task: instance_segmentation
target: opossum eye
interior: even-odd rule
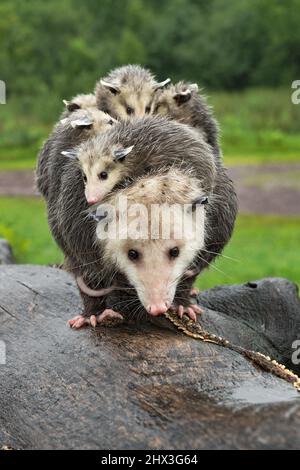
[[[87,179],[86,175],[83,175],[83,180],[86,184],[87,180]]]
[[[126,111],[128,115],[132,115],[134,113],[134,109],[132,107],[128,106],[126,107]]]
[[[131,249],[128,252],[128,258],[132,261],[136,261],[139,257],[139,252],[135,250]]]
[[[169,250],[169,255],[171,258],[175,258],[179,256],[180,251],[178,247],[175,247]]]
[[[150,106],[146,106],[145,111],[146,114],[149,114],[151,109],[151,107]]]
[[[111,118],[108,123],[109,125],[113,125],[114,123],[114,122]]]
[[[101,172],[98,176],[98,178],[102,180],[106,180],[108,177],[108,173],[106,172]]]

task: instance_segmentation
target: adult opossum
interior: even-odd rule
[[[173,307],[181,316],[185,311],[193,320],[200,309],[190,303],[187,295],[177,289],[178,285],[197,254],[204,247],[205,231],[205,216],[204,205],[208,200],[199,180],[188,170],[171,169],[167,170],[161,169],[158,174],[150,174],[135,181],[131,186],[116,192],[100,206],[95,216],[100,221],[97,228],[97,235],[103,255],[103,264],[111,266],[115,276],[114,282],[123,282],[123,287],[119,285],[118,296],[108,294],[105,301],[108,308],[98,315],[85,320],[81,316],[69,321],[76,329],[86,323],[102,322],[105,318],[122,317],[124,302],[127,307],[125,311],[127,317],[138,318],[144,311],[153,316],[158,316]],[[107,224],[110,224],[111,232],[107,232]],[[115,310],[116,304],[120,307],[119,311]]]
[[[218,138],[219,131],[217,122],[213,115],[211,107],[209,107],[204,96],[198,94],[198,84],[190,84],[182,81],[174,85],[170,85],[166,88],[157,92],[152,104],[152,113],[164,116],[168,116],[172,119],[190,125],[198,130],[206,141],[213,149],[215,155],[219,160],[220,154],[220,148]]]
[[[122,163],[124,167],[120,173],[120,184],[132,184],[137,177],[150,173],[153,175],[161,173],[162,169],[166,170],[174,167],[183,170],[188,170],[191,177],[197,178],[204,192],[209,193],[213,190],[215,174],[215,165],[211,149],[194,131],[187,126],[159,117],[149,117],[128,122],[119,123],[104,133],[86,142],[86,149],[100,158],[107,166],[107,159],[112,164],[116,156],[125,149],[132,148],[130,152],[125,156]],[[90,289],[110,288],[112,275],[110,266],[103,263],[101,254],[94,243],[95,237],[95,222],[87,218],[88,204],[84,196],[85,188],[81,166],[69,158],[62,159],[57,153],[51,161],[51,174],[48,203],[49,224],[53,235],[66,256],[68,269],[76,276],[81,277]],[[84,294],[85,312],[87,316],[99,312],[99,299],[94,299]],[[114,175],[111,190],[118,190],[117,180]],[[107,182],[111,181],[108,174]]]
[[[156,92],[161,89],[169,83],[170,79],[157,83],[153,74],[149,71],[137,65],[127,65],[113,70],[96,84],[95,93],[98,108],[106,112],[117,119],[126,120],[136,117],[141,117],[151,112],[151,104]]]
[[[54,157],[58,157],[57,164],[52,171],[56,171],[57,167],[63,166],[67,156],[61,155],[61,152],[67,152],[75,146],[95,135],[104,131],[114,124],[115,120],[110,116],[100,110],[91,108],[89,109],[80,109],[71,113],[68,117],[61,119],[55,126],[50,136],[44,144],[38,156],[38,162],[36,172],[36,183],[39,190],[47,200],[48,196],[49,179],[51,176],[49,173],[52,161]],[[67,154],[72,158],[72,153]]]
[[[163,167],[158,174],[148,175],[137,180],[130,187],[116,193],[106,200],[105,204],[100,205],[96,217],[99,221],[97,232],[100,243],[104,263],[113,267],[114,274],[112,278],[113,286],[105,299],[105,310],[97,315],[92,315],[88,318],[77,316],[68,322],[72,327],[79,328],[86,324],[96,325],[109,318],[128,318],[133,319],[158,316],[172,309],[181,317],[185,313],[194,320],[201,310],[191,302],[190,294],[194,273],[205,269],[223,248],[231,235],[236,214],[236,198],[232,184],[224,171],[220,170],[214,190],[208,198],[201,184],[188,170],[170,169],[165,171]],[[85,291],[87,286],[82,282],[81,288]],[[111,234],[107,230],[107,223],[112,229]]]

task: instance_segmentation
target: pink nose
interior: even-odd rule
[[[150,305],[148,306],[147,310],[149,314],[154,316],[158,316],[168,311],[169,305],[168,301],[164,303],[162,303]]]
[[[96,198],[90,198],[88,199],[87,200],[88,204],[91,205],[92,205],[98,202],[100,200]]]

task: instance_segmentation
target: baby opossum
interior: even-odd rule
[[[127,155],[115,164],[120,170],[120,185],[131,185],[137,177],[149,174],[161,174],[162,170],[176,168],[189,171],[191,176],[197,178],[204,192],[208,193],[213,189],[215,174],[215,167],[214,158],[210,147],[189,127],[161,117],[156,116],[137,119],[130,122],[120,122],[104,133],[88,141],[79,148],[85,147],[88,154],[99,155],[99,159],[104,162],[102,171],[108,172],[107,183],[111,182],[111,190],[116,191],[119,185],[114,186],[119,178],[111,178],[110,169],[113,161],[121,156],[124,150]],[[48,217],[50,228],[54,237],[66,256],[68,269],[76,276],[82,278],[89,288],[94,289],[111,287],[112,275],[109,265],[104,265],[98,248],[94,245],[95,222],[86,218],[88,206],[84,193],[85,189],[81,166],[74,164],[74,160],[69,158],[62,158],[57,152],[51,160],[51,175],[49,187],[48,208]],[[85,315],[89,316],[102,310],[99,305],[100,299],[95,299],[83,294],[83,298],[85,309]]]
[[[114,317],[121,318],[124,313],[126,317],[140,317],[144,313],[154,317],[159,316],[172,307],[180,316],[186,313],[195,320],[200,308],[190,303],[188,291],[178,288],[181,280],[185,278],[185,273],[199,251],[204,247],[205,231],[205,213],[204,206],[207,202],[207,198],[198,179],[192,176],[191,172],[173,168],[166,171],[163,170],[157,174],[145,176],[137,180],[129,187],[115,193],[99,208],[102,212],[95,215],[99,217],[97,233],[103,254],[103,264],[112,266],[120,281],[120,274],[128,281],[126,293],[122,290],[115,295],[109,293],[106,299],[107,308],[100,315],[87,319],[77,317],[70,321],[71,326],[78,328],[84,324],[101,322],[105,319]],[[101,233],[105,225],[114,218],[115,228],[115,237],[102,238]],[[134,228],[133,234],[129,231],[132,224]],[[121,224],[126,217],[126,225]],[[140,204],[140,213],[136,206]],[[171,207],[170,213],[165,211]],[[126,197],[126,206],[123,205]]]
[[[44,197],[48,198],[48,190],[50,174],[51,160],[58,154],[60,161],[66,160],[68,154],[72,158],[71,149],[82,142],[99,133],[103,132],[112,126],[116,121],[104,112],[92,108],[88,109],[81,109],[73,112],[67,117],[60,120],[55,126],[50,136],[44,144],[38,156],[38,162],[36,172],[36,183],[39,190]],[[65,156],[61,155],[61,152],[66,152]],[[56,171],[55,167],[52,171]]]
[[[63,113],[62,118],[69,116],[71,113],[80,109],[87,109],[85,110],[93,109],[97,109],[96,97],[95,95],[91,93],[92,94],[81,94],[77,95],[70,100],[71,101],[63,100],[66,109]]]
[[[153,114],[167,116],[179,122],[190,125],[198,130],[206,141],[212,147],[217,160],[220,156],[220,148],[218,140],[218,125],[214,117],[211,109],[207,104],[205,98],[198,93],[198,85],[180,82],[174,85],[171,85],[164,89],[157,92],[153,101],[151,110]]]
[[[128,172],[124,160],[127,155],[132,151],[133,147],[123,148],[117,145],[109,149],[109,152],[102,152],[102,147],[98,144],[98,140],[91,140],[72,150],[72,156],[76,158],[82,171],[85,188],[85,194],[88,204],[91,205],[98,203],[123,179],[127,176]]]
[[[95,93],[98,108],[106,112],[117,119],[124,120],[128,120],[134,117],[141,117],[151,112],[151,104],[156,92],[161,89],[169,83],[171,79],[167,79],[161,83],[157,83],[151,72],[137,65],[128,65],[113,70],[104,78],[99,81],[96,85]]]

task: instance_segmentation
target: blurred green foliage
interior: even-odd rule
[[[44,2],[37,0],[0,0],[0,53],[1,75],[8,85],[9,95],[30,96],[43,95],[48,100],[57,95],[63,97],[92,88],[96,79],[117,65],[132,62],[146,64],[162,79],[170,75],[175,81],[184,77],[213,88],[234,90],[256,85],[277,86],[290,83],[300,76],[300,0],[209,0],[167,0],[163,1],[153,0],[55,0]]]
[[[171,77],[174,82],[182,78],[199,83],[211,97],[210,101],[215,107],[216,115],[221,124],[224,153],[230,163],[240,157],[257,161],[283,158],[295,160],[300,152],[299,132],[300,106],[291,105],[291,82],[300,78],[300,0],[183,0],[85,0],[52,0],[44,3],[39,0],[0,0],[0,78],[7,83],[7,105],[0,105],[0,168],[20,168],[33,167],[36,152],[63,108],[61,101],[81,92],[90,92],[99,78],[116,66],[128,63],[139,63],[151,69],[160,80]]]

